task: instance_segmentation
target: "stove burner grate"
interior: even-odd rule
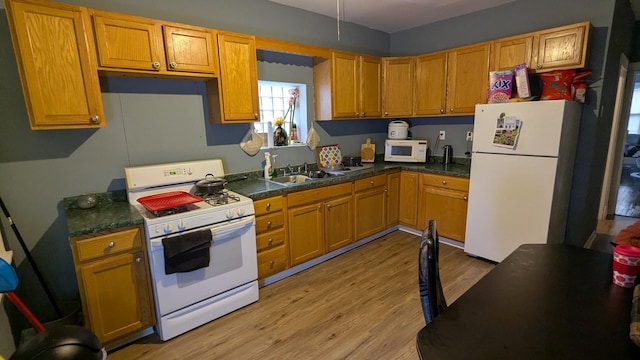
[[[193,194],[203,198],[205,202],[212,206],[220,205],[224,205],[230,203],[239,202],[241,198],[234,194],[230,193],[225,189],[224,189],[214,193],[197,193]]]

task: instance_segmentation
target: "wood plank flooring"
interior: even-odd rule
[[[161,342],[156,333],[109,354],[109,360],[154,359],[358,359],[417,359],[414,336],[424,325],[417,284],[419,237],[402,231],[397,231],[295,275],[260,289],[259,301],[166,342]],[[463,250],[440,243],[440,272],[447,303],[451,304],[470,287],[492,269],[494,265],[465,255]]]

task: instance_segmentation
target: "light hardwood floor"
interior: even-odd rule
[[[134,359],[332,359],[417,359],[415,336],[424,325],[417,284],[419,237],[399,230],[295,275],[260,289],[259,301],[164,343],[154,334],[109,354],[109,360]],[[493,268],[493,264],[466,256],[463,250],[440,243],[440,272],[447,303],[450,304]]]

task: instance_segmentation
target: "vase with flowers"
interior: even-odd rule
[[[273,134],[274,144],[276,146],[283,146],[287,145],[287,139],[288,139],[286,130],[281,127],[285,124],[285,120],[284,117],[279,116],[274,119],[273,122],[276,127]]]
[[[295,112],[296,105],[299,95],[299,88],[295,87],[288,90],[290,96],[289,98],[288,105],[289,105],[284,117],[286,121],[288,116],[288,120],[290,127],[290,134],[289,141],[292,143],[298,142],[297,127],[294,116]]]

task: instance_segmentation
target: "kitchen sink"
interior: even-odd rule
[[[309,181],[314,181],[315,179],[302,174],[299,174],[295,175],[290,175],[282,176],[266,180],[266,181],[273,182],[284,185],[288,186],[289,185],[306,182]]]

